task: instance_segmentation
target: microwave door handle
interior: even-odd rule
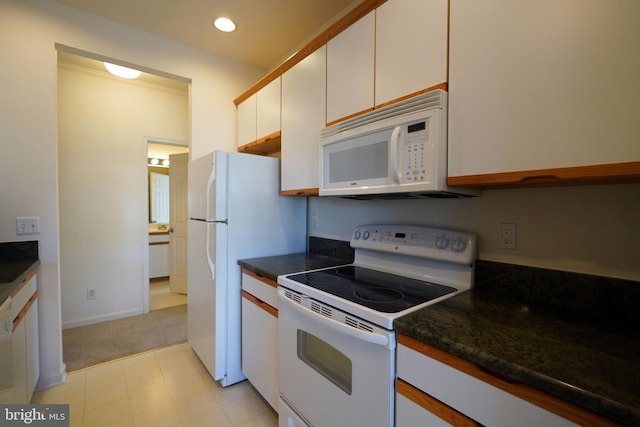
[[[402,127],[398,126],[394,128],[389,140],[390,146],[391,175],[393,179],[396,184],[401,184],[401,176],[399,168],[398,158],[399,140],[401,136]]]

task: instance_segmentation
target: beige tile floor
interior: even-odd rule
[[[150,310],[154,310],[183,304],[187,304],[187,295],[171,292],[169,288],[169,279],[164,280],[154,280],[149,282],[149,298]]]
[[[203,426],[228,427],[236,426],[249,427],[277,427],[277,415],[247,381],[223,388],[211,378],[195,354],[186,342],[87,368],[69,373],[65,384],[38,392],[34,396],[32,404],[51,404],[62,403],[70,405],[70,427],[199,427]]]

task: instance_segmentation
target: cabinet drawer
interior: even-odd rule
[[[35,274],[25,279],[25,283],[20,285],[12,296],[12,308],[11,310],[12,320],[16,318],[23,308],[27,303],[31,297],[37,290],[37,283],[36,276]]]
[[[167,233],[165,234],[149,234],[149,242],[151,245],[161,243],[169,243],[169,234]]]
[[[523,426],[573,426],[577,425],[550,412],[480,380],[405,346],[398,344],[397,371],[398,377],[461,413],[482,424],[498,427]]]
[[[254,273],[243,270],[242,279],[242,289],[259,299],[277,309],[278,307],[277,283],[267,278],[261,277]]]

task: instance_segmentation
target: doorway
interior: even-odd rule
[[[189,83],[146,73],[132,82],[109,75],[101,61],[58,50],[58,142],[60,233],[60,259],[62,324],[65,329],[143,314],[149,312],[149,273],[148,269],[149,227],[147,169],[146,164],[149,135],[161,135],[169,141],[189,141]]]
[[[187,190],[188,147],[184,144],[179,144],[155,139],[148,142],[148,169],[149,243],[149,310],[151,311],[187,303],[186,227],[187,219]]]

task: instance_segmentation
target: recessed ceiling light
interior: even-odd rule
[[[106,69],[112,74],[122,78],[129,79],[133,79],[138,78],[141,74],[141,72],[137,70],[117,65],[105,62],[104,64]]]
[[[235,30],[236,26],[234,22],[228,18],[222,17],[220,17],[214,20],[214,26],[219,30],[225,32],[231,32]]]

